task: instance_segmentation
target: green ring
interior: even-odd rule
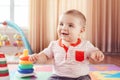
[[[2,70],[1,72],[0,70],[0,74],[8,73],[8,70]]]
[[[32,69],[33,68],[33,64],[21,64],[23,65],[19,64],[19,68],[22,69]]]
[[[4,61],[0,61],[0,64],[6,64],[8,62]]]

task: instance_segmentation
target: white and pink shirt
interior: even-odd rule
[[[61,38],[60,40],[54,41],[51,42],[47,48],[45,48],[43,52],[50,58],[54,58],[54,64],[53,71],[54,71],[53,73],[59,76],[70,77],[75,78],[89,74],[89,65],[88,65],[89,63],[88,58],[90,54],[91,51],[97,50],[99,49],[95,47],[88,41],[80,41],[82,40],[78,39],[77,43],[73,44],[70,45],[72,46],[67,47],[63,44],[62,43]]]

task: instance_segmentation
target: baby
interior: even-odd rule
[[[85,31],[86,19],[84,15],[80,12],[77,10],[69,10],[61,15],[57,29],[57,34],[58,32],[59,39],[55,41],[51,41],[48,47],[46,48],[42,51],[40,53],[31,55],[29,60],[33,62],[36,62],[40,64],[43,64],[47,62],[52,59],[53,61],[53,75],[47,80],[91,80],[90,76],[89,75],[89,62],[94,63],[98,63],[104,60],[104,55],[99,49],[95,47],[88,41],[81,38],[80,35]]]

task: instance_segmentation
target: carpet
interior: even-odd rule
[[[120,67],[117,66],[112,64],[100,64],[98,65],[90,65],[90,75],[92,79],[93,80],[120,80]],[[48,77],[52,75],[52,66],[50,65],[35,65],[34,67],[36,74],[35,76],[30,77],[20,78],[15,76],[15,73],[17,70],[18,65],[16,64],[10,64],[9,66],[8,64],[10,75],[10,80],[47,80]]]
[[[100,65],[90,65],[90,75],[92,79],[93,80],[120,80],[120,67],[117,66],[112,64],[102,64]]]

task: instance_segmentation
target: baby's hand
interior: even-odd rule
[[[36,53],[32,55],[29,57],[29,61],[34,62],[32,63],[44,64],[48,61],[48,57],[42,52],[41,52],[37,54]]]
[[[37,62],[39,58],[38,54],[35,53],[35,54],[29,56],[29,61],[34,62],[32,63],[36,63]]]
[[[101,51],[97,50],[97,51],[92,52],[90,56],[91,59],[95,62],[99,62],[103,61],[104,57],[104,55]]]

